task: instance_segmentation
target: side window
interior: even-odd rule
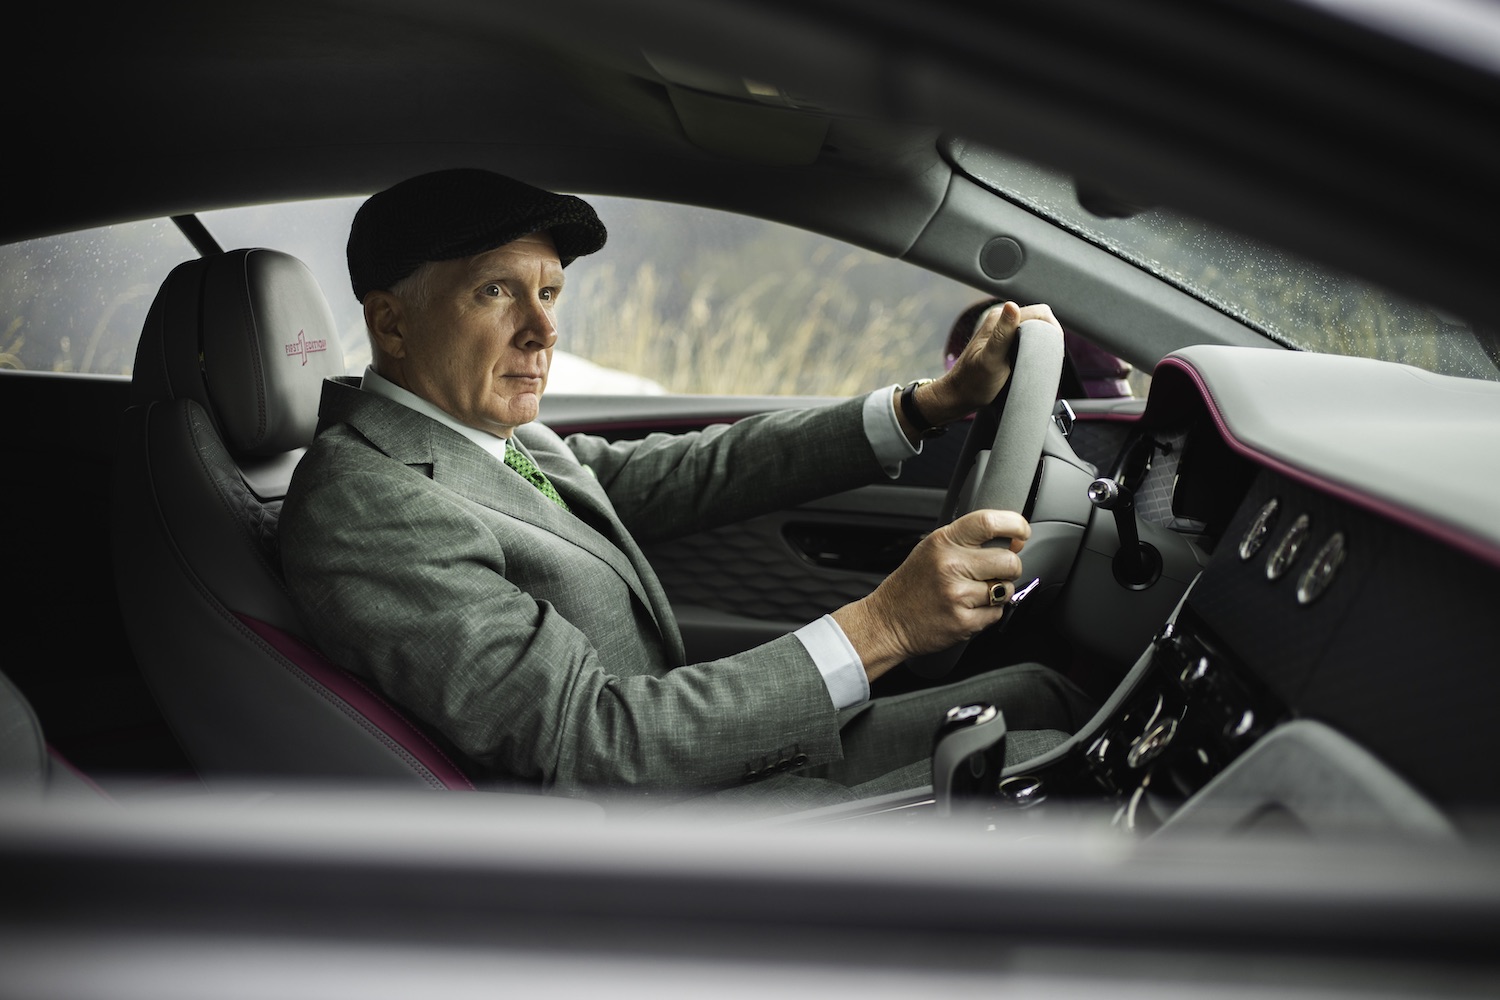
[[[843,396],[943,370],[954,320],[985,297],[968,286],[869,251],[780,224],[706,209],[612,197],[590,197],[611,232],[607,247],[569,267],[568,286],[560,309],[561,333],[549,389],[559,393],[685,393]],[[129,375],[146,311],[169,270],[197,253],[169,219],[130,223],[0,246],[0,369]],[[224,248],[268,246],[293,254],[310,266],[330,302],[350,371],[359,372],[370,360],[360,307],[349,290],[343,246],[360,197],[205,212],[199,217]]]
[[[954,318],[981,294],[966,286],[896,260],[787,226],[721,212],[632,199],[588,196],[611,233],[606,248],[571,265],[559,311],[561,329],[548,390],[557,393],[675,393],[845,395],[943,370],[945,341]],[[205,212],[200,218],[223,247],[268,246],[295,255],[312,269],[332,307],[350,371],[358,372],[370,360],[361,311],[349,288],[344,250],[350,224],[361,197]]]
[[[0,246],[0,369],[121,375],[131,374],[136,346],[150,305],[165,276],[179,263],[198,255],[170,219],[129,223]]]
[[[704,209],[610,197],[590,197],[611,234],[605,249],[572,265],[561,307],[561,348],[607,370],[625,372],[671,392],[720,394],[847,395],[943,370],[945,344],[954,318],[983,295],[968,286],[849,244],[771,222]],[[549,387],[555,392],[571,391],[564,378]],[[567,370],[554,362],[559,376]]]

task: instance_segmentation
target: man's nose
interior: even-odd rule
[[[526,349],[537,350],[546,350],[554,346],[558,339],[555,317],[545,302],[533,298],[526,322],[518,333],[519,345]]]

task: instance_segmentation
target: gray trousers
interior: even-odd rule
[[[844,760],[802,772],[805,776],[826,778],[848,787],[860,798],[930,784],[933,737],[951,707],[978,702],[994,703],[1003,713],[1007,727],[1006,765],[1026,762],[1061,743],[1091,718],[1098,706],[1074,684],[1053,670],[1038,664],[1022,664],[987,672],[955,683],[874,700],[861,710],[853,708],[841,732]]]
[[[934,736],[950,707],[979,702],[995,703],[1003,713],[1007,725],[1006,765],[1024,762],[1060,744],[1091,718],[1099,706],[1072,682],[1040,664],[1020,664],[991,671],[954,683],[881,698],[845,711],[840,733],[844,752],[842,761],[807,768],[680,804],[689,808],[719,805],[777,809],[808,809],[921,787],[931,783],[931,760]]]

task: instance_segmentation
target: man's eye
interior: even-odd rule
[[[539,294],[543,301],[555,301],[557,297],[557,290],[552,288],[543,288]]]
[[[484,286],[482,290],[484,295],[492,297],[499,297],[502,293],[501,285],[492,282]]]

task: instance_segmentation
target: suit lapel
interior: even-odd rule
[[[634,569],[619,550],[584,520],[562,509],[514,470],[502,464],[459,435],[448,434],[434,444],[434,480],[489,508],[539,527],[585,549],[610,565],[646,600]],[[571,507],[575,500],[565,495]],[[555,477],[553,484],[563,488]]]
[[[618,574],[652,616],[661,635],[679,663],[683,655],[681,640],[659,586],[649,587],[636,567],[647,563],[620,523],[596,481],[574,460],[567,462],[556,456],[538,462],[571,507],[581,503],[584,514],[615,538],[608,538],[583,518],[562,510],[525,479],[460,434],[396,402],[359,390],[357,379],[331,379],[320,405],[319,430],[337,423],[348,424],[389,457],[406,465],[424,467],[434,481],[482,506],[530,524],[589,552]]]
[[[685,649],[668,599],[644,554],[619,519],[609,498],[590,470],[582,464],[551,431],[530,434],[531,442],[520,441],[521,432],[511,438],[511,446],[520,447],[549,478],[573,511],[573,515],[560,515],[570,523],[582,523],[615,554],[626,559],[633,570],[630,578],[640,584],[637,593],[651,613],[675,663],[685,663]],[[516,475],[517,479],[540,498],[540,492]],[[559,513],[558,508],[543,497],[541,502]]]

